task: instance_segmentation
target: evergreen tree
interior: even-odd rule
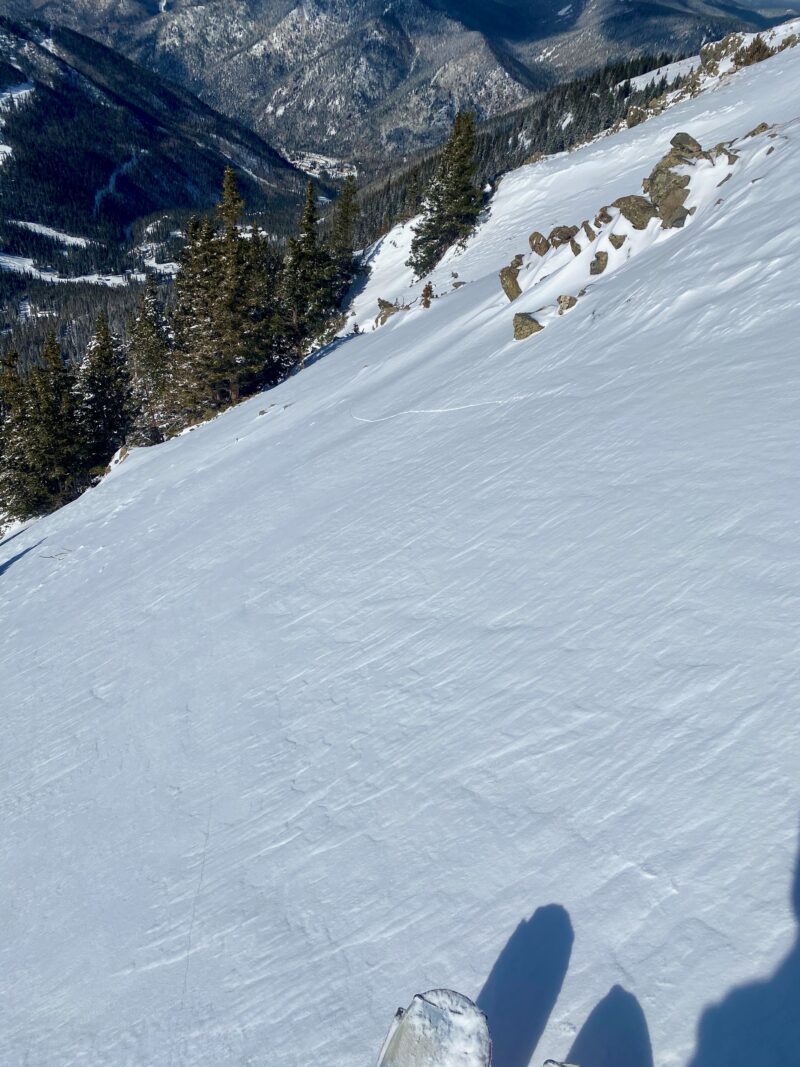
[[[442,153],[438,168],[425,200],[423,219],[415,231],[409,264],[421,278],[430,272],[453,244],[463,244],[474,228],[482,206],[481,192],[475,183],[475,121],[473,113],[462,112],[456,117],[450,137]]]
[[[247,240],[239,233],[239,223],[244,207],[244,202],[239,195],[234,172],[229,166],[225,171],[222,201],[217,210],[224,224],[223,235],[216,241],[213,251],[214,292],[212,310],[215,357],[210,369],[211,384],[216,403],[238,403],[243,382],[256,370],[259,355],[253,348],[253,338],[246,327],[249,310],[248,281],[251,265]]]
[[[166,399],[170,383],[170,354],[165,323],[154,275],[149,274],[132,327],[127,357],[131,380],[132,408],[131,443],[137,445],[151,445],[159,443],[164,439],[169,420],[167,414]]]
[[[281,257],[264,235],[255,228],[251,240],[243,242],[244,258],[242,342],[249,354],[250,384],[257,386],[273,386],[283,377],[284,368],[279,345],[281,324],[280,307],[280,284],[283,265]]]
[[[319,334],[336,306],[334,269],[331,257],[320,241],[316,194],[313,183],[309,181],[298,236],[289,242],[289,250],[282,279],[283,335],[286,350],[295,360],[300,359],[305,342]]]
[[[19,519],[25,519],[35,513],[36,489],[31,480],[31,470],[27,459],[30,439],[30,406],[28,402],[28,384],[20,369],[17,352],[11,351],[4,358],[0,366],[0,516]]]
[[[53,510],[77,496],[87,484],[76,412],[75,375],[64,361],[55,335],[51,334],[45,343],[39,364],[27,376],[20,373],[17,360],[12,357],[5,361],[0,375],[4,413],[1,434],[2,474],[0,478],[0,504],[9,517],[24,519]]]
[[[107,465],[111,457],[125,441],[131,421],[131,384],[123,347],[119,340],[111,333],[107,316],[103,310],[98,316],[94,335],[90,341],[78,372],[76,385],[77,403],[77,419],[82,441],[85,461],[89,468]]]
[[[239,193],[234,169],[229,166],[225,170],[223,180],[222,200],[217,209],[223,224],[225,235],[229,238],[234,235],[238,234],[238,227],[245,205]]]
[[[193,218],[187,228],[187,241],[183,251],[175,284],[175,309],[173,317],[174,343],[174,372],[168,398],[171,422],[181,428],[210,414],[217,407],[213,387],[218,351],[214,311],[218,293],[218,271],[216,267],[216,233],[210,219]]]
[[[360,211],[357,198],[357,185],[353,176],[348,176],[333,211],[330,229],[329,246],[334,272],[334,295],[337,304],[344,298],[356,272],[356,265],[354,254],[356,227]]]
[[[30,378],[32,403],[31,424],[34,445],[33,458],[44,492],[49,499],[44,503],[47,509],[58,507],[77,496],[86,485],[81,437],[77,417],[76,390],[76,377],[73,369],[64,359],[55,334],[51,333],[44,344],[40,365],[33,369]]]

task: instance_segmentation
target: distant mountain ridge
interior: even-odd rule
[[[25,23],[0,16],[0,93],[16,85],[26,85],[25,96],[3,107],[0,140],[5,146],[0,177],[0,217],[23,219],[89,236],[123,234],[137,219],[165,210],[199,211],[209,208],[218,198],[224,167],[229,163],[239,170],[242,187],[253,209],[283,213],[297,206],[305,179],[301,172],[251,130],[218,113],[185,90],[140,67],[96,41],[71,30],[33,21]]]
[[[701,43],[737,28],[756,30],[774,21],[759,9],[703,0],[659,0],[635,3],[621,0],[473,0],[303,0],[3,0],[6,9],[67,24],[93,36],[191,89],[219,110],[236,117],[289,152],[314,151],[332,155],[371,157],[423,147],[441,141],[457,109],[469,106],[483,119],[506,111],[552,80],[600,65],[609,58],[644,50],[696,51]]]

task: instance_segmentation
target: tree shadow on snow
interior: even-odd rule
[[[492,1040],[493,1067],[527,1067],[559,995],[568,967],[574,936],[570,919],[566,910],[557,904],[538,908],[531,919],[520,923],[501,952],[477,999],[477,1004],[486,1015]]]
[[[41,541],[19,552],[5,561],[0,563],[0,578],[16,563],[40,545],[43,542]],[[8,538],[9,542],[12,538]]]
[[[689,1067],[788,1067],[800,1064],[800,935],[789,954],[770,978],[734,989],[722,1002],[706,1009],[699,1024],[697,1049]],[[792,907],[795,915],[800,922],[800,854],[796,866],[792,891]]]
[[[636,997],[616,984],[591,1012],[574,1042],[567,1057],[567,1062],[585,1067],[653,1067],[653,1057],[649,1032],[644,1013]]]

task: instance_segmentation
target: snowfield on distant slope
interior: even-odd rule
[[[798,913],[800,538],[800,209],[800,48],[748,68],[642,125],[508,175],[466,250],[451,253],[432,278],[438,297],[427,310],[407,268],[408,226],[384,237],[353,311],[364,334],[343,340],[284,385],[159,448],[135,451],[93,491],[0,544],[0,702],[4,708],[0,949],[0,1064],[42,1067],[300,1067],[373,1063],[395,1008],[423,989],[450,987],[475,998],[490,1020],[496,1067],[526,1067],[551,1057],[590,1067],[790,1067],[800,1048]],[[651,224],[599,278],[587,272],[598,246],[552,257],[544,280],[527,235],[588,219],[622,195],[634,194],[680,130],[708,146],[735,140],[739,161],[692,172],[692,216],[679,231]],[[526,341],[513,341],[513,314],[546,306],[587,282],[575,307]],[[522,297],[509,304],[497,275],[520,252]],[[373,331],[379,298],[413,306]]]

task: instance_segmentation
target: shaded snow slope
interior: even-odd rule
[[[285,385],[164,446],[131,454],[97,489],[0,546],[0,692],[3,705],[0,1062],[40,1067],[364,1064],[375,1058],[395,1008],[423,989],[447,986],[479,998],[492,1026],[496,1067],[521,1067],[552,1058],[635,1067],[664,1067],[796,1064],[800,967],[791,897],[798,824],[800,570],[798,212],[800,50],[791,49],[639,128],[508,176],[477,238],[435,276],[441,290],[454,269],[468,285],[335,348]],[[633,258],[597,279],[575,308],[525,343],[511,341],[513,312],[538,307],[534,285],[509,306],[496,277],[534,230],[579,221],[638,185],[681,128],[707,144],[740,137],[763,120],[779,126],[750,140],[714,199],[697,185],[699,209],[683,231],[650,233]],[[359,313],[369,322],[396,268],[395,235],[383,243]]]

